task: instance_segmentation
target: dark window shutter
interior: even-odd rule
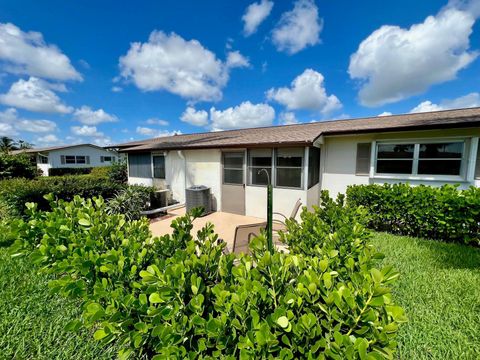
[[[104,163],[104,156],[101,156],[100,158],[100,162],[103,163]]]
[[[480,179],[480,146],[478,146],[477,153],[476,164],[475,173],[475,177],[476,179]]]
[[[65,156],[63,155],[61,155],[61,164],[65,164]]]
[[[370,171],[371,148],[371,143],[358,143],[357,145],[356,164],[356,175],[369,175]]]
[[[86,164],[90,164],[90,156],[86,156]]]

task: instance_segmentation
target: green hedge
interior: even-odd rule
[[[20,179],[13,179],[0,181],[0,204],[4,204],[8,205],[8,211],[11,216],[23,216],[25,212],[25,204],[29,202],[37,203],[40,209],[45,210],[49,209],[49,203],[43,196],[52,193],[56,198],[71,201],[75,195],[79,195],[85,198],[91,198],[97,196],[101,196],[105,198],[111,198],[124,187],[107,179],[97,178],[85,176],[40,177],[34,180]]]
[[[423,185],[417,186],[411,186],[407,184],[385,184],[383,185],[360,185],[350,186],[347,190],[347,197],[349,205],[365,207],[369,214],[369,226],[376,230],[389,232],[397,234],[449,241],[455,241],[467,243],[480,243],[480,188],[471,187],[467,190],[458,190],[458,186],[448,185],[437,188]]]
[[[51,176],[56,176],[75,175],[84,175],[89,174],[91,173],[93,168],[92,167],[72,168],[67,167],[64,167],[60,168],[49,168],[48,171],[48,175]]]
[[[29,155],[25,154],[11,155],[13,154],[0,153],[0,180],[6,179],[17,178],[23,178],[32,179],[40,175],[41,171],[37,167],[35,163],[35,158]]]
[[[123,215],[107,215],[103,199],[85,200],[76,197],[71,203],[61,201],[52,204],[52,212],[40,212],[35,204],[28,204],[28,221],[16,220],[9,227],[17,239],[11,250],[14,256],[28,256],[32,264],[57,277],[49,285],[53,292],[82,300],[83,317],[66,324],[66,328],[74,331],[86,326],[95,328],[94,338],[106,344],[116,342],[121,349],[119,359],[300,359],[393,359],[396,346],[395,338],[399,323],[405,321],[403,310],[392,301],[389,285],[399,276],[389,266],[379,270],[374,267],[378,255],[369,243],[369,233],[356,218],[342,203],[330,201],[316,211],[318,220],[308,226],[317,242],[306,254],[292,242],[291,254],[267,252],[264,235],[252,240],[250,246],[252,255],[224,254],[224,247],[209,224],[192,237],[192,223],[199,210],[172,221],[173,233],[152,240],[147,220],[127,221]],[[298,223],[289,222],[290,229],[300,235],[304,232]],[[337,225],[331,225],[326,213],[338,216]]]

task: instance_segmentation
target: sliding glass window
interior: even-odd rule
[[[276,186],[279,187],[298,188],[302,188],[303,180],[303,164],[304,148],[278,148],[276,151]]]

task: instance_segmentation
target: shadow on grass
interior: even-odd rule
[[[449,243],[436,240],[414,239],[420,251],[423,251],[425,255],[429,257],[433,264],[439,268],[446,269],[461,269],[480,270],[480,248],[474,246],[456,243]]]

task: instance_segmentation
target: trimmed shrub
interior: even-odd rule
[[[13,155],[5,153],[0,153],[0,180],[6,179],[19,178],[33,179],[41,174],[41,172],[36,166],[34,161],[30,155],[24,154]]]
[[[114,182],[121,184],[126,184],[128,181],[128,175],[127,164],[125,160],[119,160],[121,161],[114,162],[109,168],[108,176],[111,181]]]
[[[89,167],[75,168],[61,167],[63,168],[49,168],[48,171],[48,175],[51,176],[57,176],[76,175],[83,175],[90,174],[92,171],[93,167]]]
[[[437,188],[422,185],[413,187],[408,184],[386,184],[382,185],[362,185],[350,186],[347,190],[348,203],[354,206],[362,206],[369,212],[369,221],[368,226],[376,230],[389,232],[395,234],[406,235],[448,241],[455,241],[467,243],[480,243],[480,188],[471,187],[467,190],[458,190],[458,186],[447,185]]]
[[[34,180],[18,179],[13,179],[0,181],[0,203],[8,204],[9,208],[8,211],[11,216],[23,216],[25,213],[25,204],[29,202],[37,203],[40,210],[50,210],[49,202],[43,196],[52,193],[56,198],[71,201],[75,195],[79,195],[85,198],[91,198],[97,196],[101,196],[107,198],[111,198],[123,187],[106,179],[95,178],[88,176],[63,176],[61,177],[40,177]]]
[[[402,309],[392,303],[389,285],[399,275],[388,268],[377,270],[373,266],[377,253],[367,244],[368,232],[361,228],[352,232],[331,227],[332,231],[312,229],[318,236],[314,249],[305,254],[300,247],[292,247],[292,254],[268,253],[263,235],[251,241],[251,255],[224,254],[225,243],[220,243],[210,223],[192,237],[192,220],[201,213],[197,210],[172,222],[173,234],[152,239],[146,220],[126,221],[124,215],[107,215],[103,199],[85,200],[75,197],[72,203],[61,201],[52,203],[52,212],[40,212],[35,204],[28,204],[29,221],[16,221],[11,227],[18,239],[11,248],[13,255],[29,257],[33,263],[57,277],[50,284],[52,291],[83,300],[83,317],[65,325],[71,331],[86,326],[95,328],[94,338],[107,344],[115,340],[121,348],[120,358],[164,359],[169,358],[237,359],[265,358],[375,359],[392,358],[396,345],[395,336],[399,322],[405,321]],[[327,205],[344,219],[343,211],[351,211],[337,203]],[[292,222],[288,225],[300,234],[304,231]]]
[[[90,173],[90,176],[100,178],[109,178],[110,170],[111,172],[111,167],[109,166],[103,166],[99,167],[93,167]]]
[[[121,190],[111,199],[107,202],[106,211],[110,214],[122,214],[129,220],[138,220],[141,216],[141,212],[149,208],[151,201],[152,195],[154,192],[154,188],[137,185],[132,185]]]

